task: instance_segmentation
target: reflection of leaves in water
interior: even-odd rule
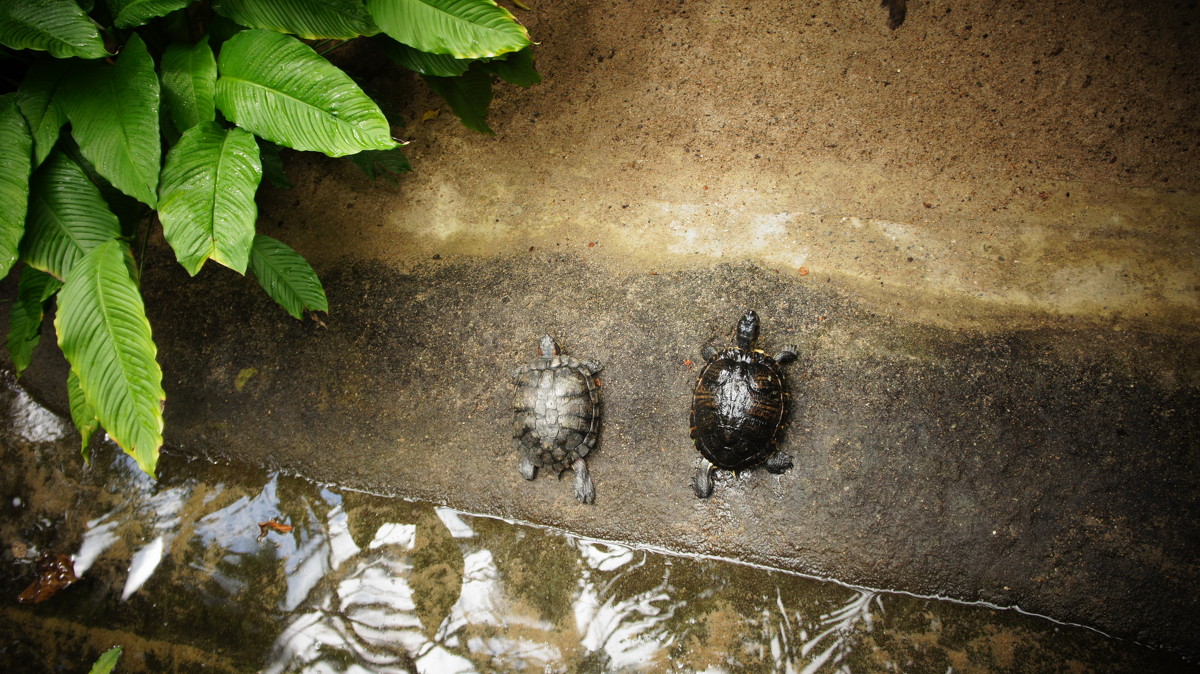
[[[568,589],[576,586],[579,572],[579,555],[565,537],[530,528],[513,526],[502,521],[483,518],[472,519],[472,525],[488,542],[488,548],[497,551],[496,562],[504,586],[515,600],[523,601],[538,612],[539,618],[556,624],[569,625],[573,615],[572,592]]]
[[[574,666],[572,671],[578,672],[580,674],[603,674],[612,671],[611,658],[603,649],[589,652]]]
[[[698,610],[690,606],[676,615],[676,621],[690,621],[690,624],[676,626],[683,636],[672,650],[672,659],[696,671],[704,670],[711,665],[728,664],[731,653],[736,653],[741,642],[740,635],[744,631],[743,618],[726,600],[718,599],[709,608]]]
[[[421,622],[426,635],[432,638],[460,596],[462,586],[464,567],[463,555],[457,543],[432,508],[424,508],[417,511],[413,521],[416,525],[415,543],[411,556],[413,569],[410,579],[415,607],[415,611]]]
[[[372,540],[379,528],[386,522],[410,522],[413,504],[395,499],[385,499],[365,493],[353,491],[346,491],[342,494],[343,506],[348,518],[348,530],[355,544],[360,548],[365,548]]]
[[[278,510],[278,520],[285,522],[290,522],[296,525],[300,525],[289,534],[298,542],[302,540],[304,527],[313,519],[324,520],[324,506],[319,495],[313,493],[313,485],[298,478],[285,475],[276,475],[278,483],[277,493],[293,496],[278,499],[276,506]]]
[[[193,550],[186,556],[193,561],[190,566],[197,572],[195,585],[185,586],[171,601],[174,611],[185,617],[190,629],[199,634],[210,635],[225,648],[230,644],[252,644],[271,639],[277,624],[272,618],[288,584],[284,570],[269,543],[252,554],[225,555],[220,548],[206,546],[200,539],[194,539],[187,544]],[[242,615],[244,619],[231,622],[230,615]]]
[[[676,636],[666,625],[684,603],[675,598],[671,581],[671,564],[642,550],[635,550],[619,545],[573,539],[589,568],[583,572],[580,593],[576,600],[575,615],[578,630],[583,634],[582,645],[592,653],[605,652],[612,668],[619,670],[635,667],[666,668],[665,648],[670,646]],[[630,575],[639,576],[645,573],[654,579],[657,570],[657,582],[648,588],[633,594],[622,592],[620,586],[645,587],[643,582],[625,582]]]
[[[760,573],[751,574],[748,567],[738,567],[702,559],[672,558],[672,595],[681,598],[680,605],[665,626],[679,637],[671,648],[670,656],[674,662],[684,663],[691,669],[702,670],[710,666],[731,663],[740,649],[746,629],[746,616],[753,615],[760,603],[758,597],[763,586]]]
[[[887,597],[887,627],[863,636],[862,645],[845,660],[850,668],[870,665],[872,661],[865,659],[867,654],[876,651],[887,653],[892,661],[906,663],[906,667],[914,671],[959,671],[975,669],[979,671],[995,671],[994,663],[972,658],[967,653],[969,641],[979,632],[971,623],[971,611],[968,607],[947,603],[940,605],[938,615],[929,611],[927,602],[908,597],[893,595]]]

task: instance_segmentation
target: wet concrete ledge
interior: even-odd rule
[[[402,267],[358,260],[320,269],[334,311],[321,324],[290,320],[249,280],[212,268],[193,280],[162,256],[148,264],[144,287],[166,377],[168,443],[179,451],[254,462],[349,487],[445,504],[462,510],[541,523],[596,537],[753,562],[862,585],[1010,605],[1200,658],[1194,635],[1200,630],[1200,528],[1195,519],[1200,492],[1198,337],[1126,325],[1060,320],[1018,330],[952,330],[875,314],[835,281],[778,273],[743,262],[662,273],[614,273],[582,258],[537,253],[500,259],[448,258]],[[700,347],[709,338],[725,339],[740,310],[754,307],[763,319],[762,345],[770,352],[795,342],[802,358],[788,367],[795,409],[782,447],[795,458],[795,468],[778,477],[760,470],[720,478],[712,500],[697,501],[688,484],[697,455],[688,437],[688,405]],[[532,356],[542,333],[554,333],[568,354],[603,361],[604,423],[599,449],[588,459],[598,491],[594,507],[575,503],[569,479],[521,479],[511,437],[509,371]],[[41,400],[65,410],[64,365],[50,347],[21,380]]]

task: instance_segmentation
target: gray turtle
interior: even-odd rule
[[[594,360],[580,361],[572,357],[561,355],[554,339],[547,334],[541,339],[538,357],[515,370],[513,379],[516,389],[514,397],[514,433],[521,455],[518,472],[528,480],[534,480],[539,467],[556,470],[559,478],[568,467],[575,472],[574,493],[580,503],[593,503],[595,492],[584,458],[595,446],[599,429],[601,404],[599,383],[595,376],[602,366]]]

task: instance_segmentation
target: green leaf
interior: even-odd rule
[[[317,2],[310,0],[222,0],[213,8],[219,13],[246,27],[268,29],[283,33],[293,34],[306,39],[349,39],[364,35],[376,35],[379,31],[360,0],[321,0]]]
[[[34,165],[40,165],[52,149],[58,139],[60,130],[67,119],[57,96],[59,90],[76,64],[70,61],[57,59],[39,59],[29,69],[17,93],[19,104],[33,134],[35,147]]]
[[[130,254],[125,244],[113,239],[94,248],[74,266],[58,296],[58,309],[55,321],[59,345],[71,367],[78,375],[80,388],[110,437],[138,462],[145,472],[154,475],[163,429],[162,405],[165,397],[161,384],[162,372],[155,358],[157,352],[140,293],[131,276],[127,261]]]
[[[193,45],[172,42],[164,51],[161,61],[161,73],[163,102],[175,126],[181,133],[201,122],[213,121],[215,117],[216,62],[211,48],[205,39]]]
[[[277,144],[299,150],[319,151],[331,156],[340,156],[370,149],[390,149],[395,147],[386,118],[375,103],[343,72],[293,37],[265,30],[247,30],[236,35],[223,45],[218,59],[217,106],[226,117],[238,125]]]
[[[240,273],[245,273],[254,236],[257,211],[254,196],[262,177],[258,146],[253,135],[241,129],[225,129],[214,122],[203,122],[186,131],[169,153],[163,170],[159,204],[159,215],[167,241],[174,250],[180,263],[194,276],[209,257]]]
[[[348,157],[348,159],[361,169],[372,180],[377,180],[377,172],[381,172],[396,183],[395,176],[412,170],[411,166],[404,154],[398,149],[383,151],[365,151]]]
[[[29,196],[29,185],[32,157],[33,140],[25,120],[18,107],[16,94],[0,95],[0,278],[6,277],[17,258],[19,244],[25,228],[25,219]]]
[[[164,16],[171,12],[187,6],[192,0],[106,0],[116,28],[130,28],[143,25],[154,18]]]
[[[257,138],[263,170],[263,177],[275,187],[289,190],[292,186],[285,173],[280,146],[260,138]]]
[[[488,107],[492,99],[492,76],[476,66],[462,76],[453,78],[425,76],[424,81],[438,94],[445,99],[464,126],[474,131],[494,135],[492,129],[487,125],[486,118]]]
[[[122,647],[116,646],[105,652],[94,664],[89,674],[110,674],[117,662],[122,652]]]
[[[134,33],[127,42],[114,67],[102,62],[81,63],[63,91],[63,102],[72,127],[72,133],[85,157],[115,188],[151,207],[156,207],[156,192],[161,156],[161,142],[159,134],[159,84],[153,61],[140,37]]]
[[[108,208],[98,189],[87,177],[82,169],[61,152],[54,151],[34,173],[30,186],[30,199],[25,233],[20,245],[20,256],[27,264],[53,275],[61,280],[66,279],[74,264],[94,247],[121,234],[118,218]]]
[[[497,76],[512,84],[524,87],[528,87],[537,84],[541,81],[541,77],[534,67],[533,47],[531,46],[520,51],[509,54],[506,58],[496,59],[480,64],[481,69]]]
[[[328,312],[327,299],[318,277],[304,258],[291,248],[276,239],[260,234],[255,236],[251,256],[250,267],[260,284],[270,297],[282,306],[296,319],[302,318],[304,310]]]
[[[376,42],[385,54],[395,62],[405,68],[419,74],[444,77],[455,77],[464,73],[472,63],[472,59],[460,59],[444,54],[433,54],[421,51],[409,46],[388,38],[376,38]]]
[[[122,235],[130,240],[138,234],[141,221],[151,210],[144,204],[115,188],[104,177],[100,175],[87,159],[83,156],[74,140],[68,135],[55,146],[81,168],[87,177],[98,189],[109,210],[116,215],[120,223]]]
[[[108,55],[99,31],[76,2],[72,0],[0,0],[0,43],[14,49],[30,49],[48,52],[57,58],[80,57],[86,59],[97,59]]]
[[[515,19],[512,14],[491,0],[367,0],[367,8],[381,29],[395,39],[424,52],[449,55],[465,59],[492,57],[522,49],[531,44],[527,31]]]
[[[90,440],[98,429],[99,422],[95,408],[91,404],[82,390],[77,372],[73,368],[69,370],[67,385],[70,411],[72,420],[81,436],[81,453],[86,463],[90,463]]]
[[[32,363],[32,354],[40,338],[41,327],[43,322],[45,301],[62,287],[61,281],[46,273],[26,265],[22,271],[18,286],[17,298],[10,311],[7,345],[17,377]]]

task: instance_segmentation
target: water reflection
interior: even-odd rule
[[[73,434],[10,387],[2,391],[16,426],[0,433],[3,444],[0,502],[13,504],[0,527],[6,545],[28,551],[22,558],[9,551],[3,583],[10,598],[28,584],[36,551],[73,553],[79,582],[43,604],[0,608],[0,666],[24,671],[81,670],[107,645],[124,644],[123,671],[396,672],[744,672],[1183,671],[1185,662],[1092,632],[1006,611],[865,590],[712,560],[672,556],[434,507],[321,486],[281,475],[164,457],[158,483],[142,477],[131,460],[112,448],[97,449],[93,469],[81,467]],[[260,535],[260,523],[273,520],[292,528]]]

